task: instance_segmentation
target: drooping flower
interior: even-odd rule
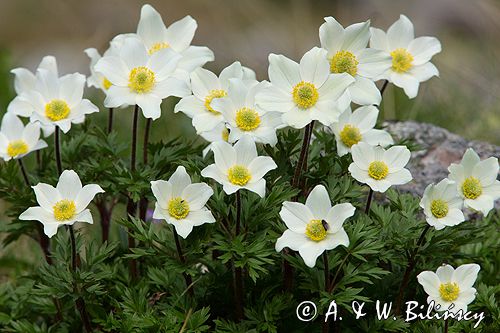
[[[252,137],[256,143],[260,143],[269,144],[273,147],[277,142],[276,129],[281,126],[281,114],[277,112],[267,112],[258,107],[255,103],[255,95],[269,87],[269,83],[264,81],[259,83],[256,81],[245,81],[241,79],[230,79],[230,83],[227,96],[223,98],[217,98],[212,101],[212,108],[222,114],[227,124],[229,131],[228,142],[233,143],[240,139],[244,135],[248,135]]]
[[[404,168],[410,159],[410,151],[404,146],[394,146],[386,150],[379,146],[372,146],[364,142],[360,142],[351,148],[351,153],[353,160],[348,169],[354,179],[360,182],[368,185],[373,191],[380,192],[384,192],[393,185],[400,185],[405,184],[413,179],[409,170]]]
[[[86,222],[92,224],[93,220],[90,210],[87,207],[96,195],[96,194],[105,192],[99,185],[91,184],[83,186],[77,174],[72,170],[64,170],[60,177],[56,187],[44,183],[40,183],[33,187],[39,206],[29,208],[19,216],[19,220],[32,220],[41,222],[44,227],[44,233],[49,237],[55,235],[59,227],[65,225],[72,225],[76,222]]]
[[[161,180],[151,181],[151,188],[156,199],[155,208],[153,215],[153,219],[161,219],[174,226],[176,231],[181,237],[186,238],[190,233],[194,226],[199,226],[205,223],[214,223],[215,219],[209,209],[205,206],[208,200],[214,194],[212,188],[205,183],[191,183],[191,179],[183,166],[179,166],[168,181]]]
[[[441,44],[435,37],[414,37],[414,28],[412,22],[404,15],[400,15],[400,19],[390,26],[386,33],[379,29],[371,28],[371,32],[370,47],[384,51],[392,57],[392,66],[378,78],[388,80],[397,86],[404,89],[406,95],[410,98],[416,97],[420,83],[428,80],[434,76],[439,76],[437,68],[430,61],[433,56],[441,51]]]
[[[335,135],[337,146],[337,152],[339,156],[343,156],[351,151],[351,147],[360,142],[364,142],[373,146],[379,145],[383,147],[393,144],[393,140],[390,134],[384,130],[374,129],[379,112],[375,106],[366,106],[357,108],[353,113],[350,107],[345,110],[340,116],[338,122],[335,122],[330,126]]]
[[[201,171],[201,176],[213,179],[223,186],[223,190],[228,194],[234,193],[240,189],[247,189],[257,194],[261,197],[265,197],[266,186],[266,182],[263,177],[269,171],[277,168],[276,164],[270,156],[258,156],[255,143],[250,136],[245,135],[233,146],[226,142],[222,141],[213,143],[212,148],[214,155],[215,163],[208,166]]]
[[[449,173],[448,178],[455,182],[459,195],[463,198],[465,206],[472,209],[479,211],[486,215],[493,209],[495,200],[500,199],[500,181],[497,179],[499,171],[499,163],[497,158],[491,157],[481,161],[477,153],[472,148],[468,148],[459,164],[451,164],[448,169]]]
[[[264,91],[256,95],[255,99],[258,106],[267,111],[277,111],[283,113],[282,118],[283,123],[295,128],[303,128],[313,120],[317,120],[327,126],[338,120],[340,113],[339,109],[335,107],[339,98],[355,80],[351,75],[346,73],[336,74],[330,74],[326,50],[315,47],[303,55],[299,64],[281,55],[269,54],[269,77],[272,85]]]
[[[349,238],[342,225],[346,219],[354,215],[355,207],[349,203],[338,204],[332,207],[328,193],[325,187],[321,185],[317,185],[308,196],[305,204],[285,201],[280,212],[280,218],[284,221],[288,229],[277,240],[275,248],[279,252],[286,247],[298,252],[308,267],[314,267],[317,259],[324,251],[333,249],[340,245],[349,246]]]
[[[379,104],[381,100],[381,95],[379,90],[373,81],[391,67],[391,57],[385,52],[366,47],[370,38],[370,21],[354,24],[345,28],[332,17],[325,17],[325,23],[322,24],[319,30],[319,35],[321,43],[321,47],[328,51],[327,56],[330,65],[329,69],[331,73],[347,73],[354,77],[355,81],[347,90],[340,100],[338,107],[342,110],[349,106],[351,99],[355,104],[364,105]]]
[[[457,225],[465,221],[465,217],[461,209],[463,205],[463,200],[459,195],[456,188],[456,184],[448,179],[444,179],[437,184],[431,184],[427,186],[420,202],[420,207],[423,208],[428,224],[432,226],[437,230],[441,230],[447,226],[452,226]]]
[[[93,68],[108,79],[112,84],[107,91],[104,106],[113,108],[125,105],[138,105],[142,110],[144,117],[155,120],[161,116],[161,101],[170,96],[184,97],[190,93],[189,87],[185,81],[171,76],[180,60],[179,55],[168,48],[162,49],[149,56],[145,46],[139,39],[131,37],[124,40],[118,56],[107,56],[100,59]]]
[[[448,311],[455,313],[461,310],[464,314],[467,310],[467,306],[475,299],[476,290],[473,286],[477,278],[480,266],[476,264],[466,264],[460,266],[455,269],[449,265],[444,265],[438,268],[436,272],[428,271],[421,272],[417,277],[418,281],[422,286],[428,295],[427,302],[434,301],[436,311]]]
[[[43,140],[40,139],[40,127],[38,123],[30,123],[24,126],[22,122],[17,116],[12,113],[6,113],[3,118],[0,130],[0,156],[6,161],[21,158],[31,152],[47,147],[47,143]]]
[[[182,112],[192,119],[192,123],[198,133],[206,132],[212,130],[220,124],[225,122],[222,114],[214,109],[212,105],[212,101],[217,98],[221,98],[227,96],[229,85],[229,80],[235,78],[242,79],[246,81],[255,81],[255,73],[251,70],[242,66],[239,62],[234,62],[229,66],[222,70],[218,78],[213,72],[202,68],[198,68],[190,74],[191,82],[192,95],[183,98],[175,105],[174,112]]]

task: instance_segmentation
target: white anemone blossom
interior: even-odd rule
[[[364,107],[359,107],[352,113],[350,106],[340,115],[339,120],[330,126],[336,138],[337,152],[339,156],[343,156],[351,151],[351,147],[360,142],[364,142],[373,146],[379,145],[383,147],[393,144],[393,140],[390,134],[386,131],[374,128],[376,124],[379,111],[375,106],[362,106]]]
[[[461,211],[463,204],[463,200],[459,195],[455,183],[447,179],[444,179],[437,184],[431,184],[427,186],[420,202],[420,206],[424,211],[427,223],[432,226],[437,230],[441,230],[447,226],[452,226],[457,225],[465,221],[464,213]]]
[[[0,157],[6,161],[13,159],[19,159],[33,151],[35,151],[47,147],[47,143],[43,140],[40,139],[40,127],[38,123],[28,123],[25,127],[21,120],[15,115],[12,113],[6,113],[2,120],[0,131]]]
[[[221,184],[226,194],[232,194],[241,189],[246,189],[255,193],[264,198],[266,189],[266,182],[263,177],[269,171],[277,168],[276,164],[270,156],[258,156],[255,143],[250,136],[245,135],[233,146],[227,142],[221,141],[212,144],[212,150],[214,154],[215,163],[204,168],[200,174],[204,177],[211,178]]]
[[[393,185],[402,185],[407,183],[413,179],[409,170],[404,168],[409,161],[411,153],[405,146],[394,146],[386,150],[379,146],[372,146],[364,142],[360,142],[352,147],[351,152],[353,160],[348,169],[354,179],[369,186],[373,191],[380,192],[384,192]]]
[[[370,38],[370,21],[354,24],[345,28],[332,17],[325,17],[325,23],[322,24],[319,30],[319,35],[321,43],[321,47],[328,51],[327,56],[330,65],[328,70],[332,73],[347,73],[354,77],[355,81],[352,85],[348,87],[344,95],[340,98],[338,107],[342,110],[349,106],[351,101],[357,104],[362,105],[380,104],[381,98],[381,94],[374,82],[378,77],[391,67],[391,57],[385,52],[366,47]]]
[[[423,287],[425,291],[428,295],[427,302],[435,301],[435,309],[438,311],[448,311],[455,313],[462,311],[463,313],[467,312],[467,307],[475,298],[476,294],[476,290],[473,286],[477,278],[480,266],[476,264],[467,264],[459,266],[455,269],[449,265],[444,265],[438,268],[436,272],[428,271],[421,272],[417,277],[418,281]]]
[[[202,156],[205,157],[211,149],[214,142],[225,141],[223,142],[228,142],[229,138],[229,130],[224,123],[219,123],[213,130],[199,133],[202,138],[210,143],[207,147],[205,147],[202,153]]]
[[[338,204],[332,207],[328,193],[325,187],[321,185],[317,185],[308,196],[305,204],[285,201],[280,212],[280,216],[288,228],[277,240],[275,248],[279,252],[286,247],[298,252],[308,267],[314,267],[317,259],[324,251],[331,250],[340,245],[347,247],[349,244],[349,238],[342,225],[346,219],[354,215],[355,207],[349,203]]]
[[[459,195],[463,198],[465,207],[482,212],[485,216],[493,209],[495,200],[500,199],[500,182],[497,178],[499,173],[499,163],[497,158],[491,157],[481,161],[477,153],[472,148],[468,148],[464,154],[460,164],[451,164],[448,169],[449,171],[448,179],[454,181]]]
[[[184,97],[190,93],[189,87],[185,81],[172,76],[180,59],[180,55],[167,48],[159,50],[150,56],[145,46],[138,38],[131,37],[124,40],[118,56],[107,56],[100,59],[93,68],[100,73],[110,81],[111,85],[107,91],[104,106],[112,108],[127,105],[138,105],[142,110],[144,117],[155,120],[161,116],[161,106],[162,100],[170,96]]]
[[[219,76],[208,70],[201,68],[196,69],[190,75],[192,95],[183,98],[175,105],[174,112],[182,112],[192,119],[192,123],[198,134],[212,130],[220,124],[225,122],[223,115],[212,107],[212,101],[217,98],[222,98],[227,96],[229,87],[229,80],[235,78],[242,79],[246,82],[257,82],[255,79],[255,73],[250,69],[243,66],[238,62],[235,62],[230,65],[221,71]]]
[[[210,211],[205,205],[209,199],[214,194],[212,188],[205,183],[192,183],[190,177],[183,166],[179,166],[169,179],[168,181],[161,180],[151,181],[151,185],[152,191],[156,199],[155,208],[153,215],[153,219],[162,219],[173,225],[176,231],[181,237],[186,238],[190,233],[194,226],[199,226],[205,223],[214,223],[215,219]]]
[[[326,50],[315,47],[304,54],[299,64],[282,55],[270,54],[268,74],[272,85],[256,96],[256,104],[264,110],[281,112],[283,124],[299,129],[316,120],[327,126],[338,120],[340,112],[336,107],[338,99],[355,80],[351,75],[346,73],[338,74],[330,74],[330,64],[328,63]]]
[[[430,61],[433,56],[441,51],[441,43],[434,37],[423,37],[415,38],[413,23],[404,15],[400,15],[399,20],[392,24],[386,32],[376,28],[371,28],[371,32],[370,47],[384,51],[392,57],[392,66],[378,78],[385,79],[397,86],[404,89],[405,93],[409,98],[413,98],[417,95],[420,83],[428,80],[434,76],[440,75],[437,69]]]
[[[102,57],[115,56],[119,56],[119,50],[123,43],[123,38],[116,38],[111,41],[108,49],[101,56],[98,50],[94,48],[88,48],[84,50],[84,51],[90,59],[90,71],[91,75],[87,79],[87,86],[102,90],[105,94],[112,84],[104,75],[100,73],[95,70],[95,65]]]
[[[255,104],[255,95],[269,87],[269,83],[265,81],[261,82],[251,81],[234,78],[230,79],[230,83],[227,96],[223,98],[217,98],[212,101],[212,105],[213,109],[221,113],[226,121],[229,132],[228,141],[232,144],[245,135],[250,135],[256,143],[270,144],[272,146],[276,145],[277,141],[276,131],[281,125],[281,113],[277,112],[267,112],[259,107]]]
[[[29,208],[19,216],[19,220],[25,220],[38,221],[42,223],[44,228],[44,233],[49,237],[54,236],[60,226],[67,225],[72,225],[76,222],[84,222],[92,224],[93,220],[90,210],[87,207],[96,195],[96,194],[105,192],[99,185],[91,184],[83,186],[76,172],[72,170],[65,170],[60,176],[59,180],[55,188],[48,184],[40,183],[33,187],[39,206]]]

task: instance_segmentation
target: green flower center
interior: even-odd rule
[[[307,237],[308,237],[312,240],[318,242],[326,238],[327,235],[328,225],[326,222],[327,221],[316,219],[312,220],[306,225],[306,229],[305,233]]]
[[[64,119],[66,119],[70,113],[70,109],[67,103],[63,100],[58,99],[54,99],[45,105],[45,113],[46,117],[50,119],[52,121],[58,121]]]
[[[478,198],[482,193],[483,192],[481,183],[480,183],[479,179],[476,178],[472,176],[471,176],[466,179],[465,180],[462,185],[462,192],[465,198],[474,200]]]
[[[442,218],[446,216],[447,216],[449,209],[448,203],[445,201],[440,199],[436,199],[431,202],[430,209],[434,217],[438,218]]]
[[[239,165],[236,165],[228,169],[228,178],[231,183],[236,185],[243,186],[247,184],[251,178],[251,175],[247,167]]]
[[[65,221],[70,219],[73,218],[76,213],[76,209],[75,202],[71,200],[68,200],[64,199],[59,201],[53,206],[53,210],[54,216],[57,221]]]
[[[176,219],[184,219],[189,213],[189,205],[186,201],[179,197],[176,197],[171,199],[168,204],[168,209],[169,215]]]

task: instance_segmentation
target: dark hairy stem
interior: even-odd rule
[[[148,150],[150,131],[152,120],[151,118],[147,118],[146,121],[144,134],[143,147],[143,163],[145,167],[148,163]],[[146,216],[148,207],[148,201],[146,197],[142,197],[140,200],[139,205],[139,218],[144,221],[146,220]]]
[[[131,153],[130,166],[130,171],[134,173],[136,166],[136,157],[137,135],[137,128],[139,109],[138,105],[135,105],[133,118],[132,133]],[[136,215],[137,210],[137,206],[133,200],[131,196],[129,196],[127,204],[127,214],[132,217]],[[129,268],[131,276],[135,279],[138,275],[136,259],[131,259]],[[129,231],[128,240],[128,248],[130,249],[135,247],[135,241],[130,232]]]
[[[60,150],[60,130],[59,126],[56,126],[55,129],[54,142],[55,150],[55,154],[57,170],[58,174],[61,175],[62,171],[62,166]]]
[[[233,261],[234,273],[234,286],[235,308],[235,315],[238,322],[243,319],[243,273],[241,267],[236,267]],[[235,234],[237,237],[240,233],[241,227],[241,200],[240,193],[238,190],[236,193],[236,230]]]
[[[367,196],[367,201],[365,209],[365,214],[367,214],[369,213],[371,204],[374,191],[370,188],[369,191],[368,198]]]
[[[384,80],[384,82],[381,88],[380,89],[380,94],[383,95],[385,90],[387,87],[389,82],[388,80]]]
[[[325,291],[328,292],[329,290],[330,283],[329,279],[330,275],[329,269],[328,256],[326,249],[323,253],[324,271],[325,287]],[[323,321],[322,328],[322,332],[324,333],[328,333],[329,331],[329,322],[327,321]]]
[[[426,234],[430,228],[430,225],[426,225],[421,234],[417,242],[416,247],[410,257],[400,286],[397,298],[395,312],[396,315],[399,315],[400,313],[402,303],[405,289],[409,282],[412,272],[415,267],[416,263],[416,257],[417,253],[425,238]]]
[[[448,327],[449,323],[448,319],[445,319],[444,326],[444,333],[448,333]]]
[[[29,187],[31,186],[30,184],[26,170],[24,166],[24,164],[21,158],[20,158],[18,159],[17,159],[20,170],[24,181],[28,188]]]
[[[179,258],[182,264],[186,264],[186,260],[182,250],[179,237],[175,229],[176,228],[173,228],[173,232],[175,243]],[[183,274],[185,281],[186,285],[188,289],[188,294],[189,292],[190,296],[194,296],[194,289],[193,285],[192,278],[189,274],[185,273]]]
[[[114,110],[113,108],[109,108],[108,117],[107,132],[108,134],[112,132],[113,124],[113,116]]]

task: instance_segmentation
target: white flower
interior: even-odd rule
[[[190,74],[192,95],[181,99],[174,108],[174,112],[182,112],[192,119],[192,123],[198,134],[212,130],[225,121],[222,114],[214,109],[212,105],[212,101],[217,98],[221,98],[227,96],[230,79],[237,78],[247,81],[256,82],[255,77],[255,73],[251,70],[242,66],[238,61],[223,69],[218,77],[212,72],[202,68],[198,68]]]
[[[12,107],[12,113],[22,116],[29,117],[32,122],[40,122],[43,129],[47,130],[46,134],[52,133],[56,125],[64,132],[68,132],[72,124],[78,124],[84,122],[85,115],[99,111],[98,108],[87,99],[83,99],[83,94],[85,82],[85,76],[78,73],[74,73],[59,77],[57,71],[43,68],[39,68],[36,74],[35,85],[31,89],[23,91],[18,97],[23,102],[24,108]]]
[[[448,167],[449,172],[448,178],[456,183],[457,191],[464,201],[465,206],[474,210],[482,212],[485,215],[494,208],[494,201],[500,198],[500,182],[497,178],[499,171],[499,166],[498,159],[493,156],[482,161],[474,150],[470,148],[465,153],[460,164],[452,164]]]
[[[96,194],[105,192],[99,185],[91,184],[83,186],[77,174],[72,170],[65,170],[61,175],[57,184],[56,188],[48,184],[40,183],[33,187],[39,206],[29,208],[19,216],[19,220],[36,220],[43,224],[45,234],[49,237],[55,235],[59,227],[65,225],[72,225],[76,222],[82,222],[93,223],[91,212],[87,207],[96,195]]]
[[[335,135],[337,146],[337,152],[339,156],[343,156],[351,151],[351,147],[360,142],[364,142],[374,146],[380,145],[384,147],[393,144],[393,140],[390,134],[383,130],[374,129],[378,117],[379,111],[375,106],[366,106],[357,108],[353,113],[349,106],[340,116],[338,122],[335,122],[330,126]]]
[[[380,192],[385,192],[391,185],[400,185],[405,184],[412,180],[411,172],[404,168],[410,159],[410,151],[404,146],[394,146],[386,150],[379,146],[374,147],[362,141],[351,148],[351,153],[353,161],[348,168],[353,178],[360,182],[368,185],[373,191]]]
[[[221,141],[228,142],[229,136],[229,131],[227,127],[226,127],[224,123],[219,123],[213,130],[199,133],[201,137],[211,143],[202,151],[202,156],[205,157],[211,149],[214,142],[217,142]]]
[[[226,142],[222,141],[213,143],[212,148],[214,155],[215,163],[208,166],[201,171],[201,176],[213,179],[223,186],[223,190],[228,194],[234,193],[240,189],[247,189],[258,194],[261,198],[265,196],[266,186],[266,182],[263,177],[269,171],[277,168],[276,164],[271,157],[265,156],[257,156],[256,145],[250,136],[245,135],[233,146]]]
[[[18,95],[20,95],[25,92],[35,89],[36,85],[36,77],[34,73],[25,68],[16,68],[10,71],[15,75],[14,84],[15,90]],[[37,70],[42,69],[47,70],[53,73],[58,77],[58,72],[57,65],[55,57],[51,56],[45,56],[40,63]],[[22,112],[18,111],[19,114],[28,117],[32,114],[25,115],[21,114]],[[12,110],[8,110],[8,112],[12,112]],[[11,104],[16,100],[14,99]]]
[[[419,83],[429,80],[431,77],[440,75],[438,70],[430,61],[433,56],[441,51],[441,44],[435,37],[424,37],[414,38],[414,26],[409,19],[404,15],[400,15],[400,19],[393,24],[387,31],[387,35],[384,31],[375,28],[371,28],[371,33],[370,46],[375,49],[383,50],[392,57],[392,66],[378,78],[388,80],[397,86],[404,89],[406,95],[410,98],[415,98],[418,92]]]
[[[250,82],[235,78],[230,80],[230,83],[227,96],[223,98],[218,98],[213,100],[211,105],[214,110],[221,112],[227,124],[229,131],[228,142],[233,143],[240,139],[244,135],[248,135],[252,137],[256,143],[260,143],[269,144],[273,147],[277,142],[276,129],[281,126],[281,114],[277,112],[267,112],[258,107],[255,103],[255,95],[269,87],[269,83],[265,81],[259,83],[255,81]]]
[[[208,200],[213,194],[212,188],[205,183],[191,183],[191,179],[183,166],[179,166],[168,181],[159,180],[151,182],[152,191],[156,199],[155,208],[153,215],[153,219],[162,219],[173,225],[176,231],[181,237],[186,238],[191,232],[194,226],[199,226],[205,223],[214,223],[215,219],[210,211],[205,206]]]
[[[138,38],[131,37],[124,40],[118,56],[107,56],[100,59],[93,68],[109,80],[112,84],[107,91],[107,95],[104,103],[106,107],[118,107],[124,105],[138,105],[142,110],[144,116],[154,120],[160,117],[161,113],[160,107],[162,100],[170,96],[182,97],[191,93],[186,82],[171,76],[180,60],[180,56],[169,48],[162,49],[150,56],[142,42]]]
[[[327,126],[338,120],[340,113],[336,107],[338,99],[355,80],[351,75],[345,73],[339,74],[330,74],[326,51],[316,47],[304,54],[299,64],[281,55],[269,54],[269,76],[272,86],[263,91],[256,96],[256,104],[266,111],[277,111],[283,113],[282,117],[283,123],[296,128],[303,128],[313,120],[317,120]]]
[[[5,161],[21,158],[31,152],[47,147],[47,143],[40,139],[40,127],[38,123],[29,123],[25,127],[20,119],[12,113],[6,113],[3,118],[0,130],[0,155]]]
[[[473,286],[477,278],[480,266],[476,264],[464,264],[455,269],[449,265],[444,265],[438,268],[436,272],[428,271],[421,272],[417,277],[418,281],[423,287],[428,295],[427,302],[435,301],[435,309],[438,311],[444,311],[448,310],[453,313],[455,313],[461,310],[465,313],[468,305],[475,299],[476,290]]]
[[[344,29],[333,17],[326,17],[319,30],[319,34],[321,43],[321,47],[328,51],[327,57],[330,65],[329,69],[331,73],[347,73],[354,77],[355,81],[347,90],[339,102],[339,107],[342,110],[349,106],[351,100],[357,104],[364,105],[379,104],[381,100],[381,95],[379,90],[374,83],[375,79],[391,67],[391,57],[385,52],[378,50],[367,48],[367,45],[370,38],[370,21],[351,25]]]
[[[438,185],[432,184],[428,185],[425,190],[422,198],[420,202],[420,207],[423,208],[428,224],[435,227],[437,231],[449,226],[457,225],[465,221],[465,217],[461,209],[463,205],[463,201],[457,191],[455,183],[448,180],[449,179],[444,179],[437,184]]]
[[[160,14],[150,5],[146,4],[141,8],[141,15],[137,30],[137,34],[144,43],[149,53],[153,54],[158,51],[167,48],[171,49],[182,56],[177,67],[189,73],[195,69],[202,66],[207,62],[214,60],[214,54],[209,48],[200,46],[190,46],[197,27],[197,23],[191,16],[187,16],[180,20],[173,23],[167,28],[164,23]]]
[[[346,219],[354,215],[355,207],[349,203],[338,204],[332,207],[328,193],[325,187],[321,185],[317,185],[307,197],[305,205],[297,202],[284,202],[280,214],[281,219],[284,221],[288,229],[277,240],[275,248],[279,252],[286,247],[298,252],[308,267],[314,267],[317,259],[324,251],[333,249],[340,245],[347,247],[349,244],[349,238],[342,225]]]
[[[88,48],[84,50],[84,51],[90,59],[90,69],[91,75],[87,79],[87,85],[94,88],[102,90],[105,94],[112,84],[105,76],[100,73],[96,72],[94,67],[97,62],[103,57],[114,56],[119,56],[119,49],[122,43],[121,39],[119,43],[115,39],[110,42],[110,46],[104,53],[102,57],[99,53],[96,48]]]

